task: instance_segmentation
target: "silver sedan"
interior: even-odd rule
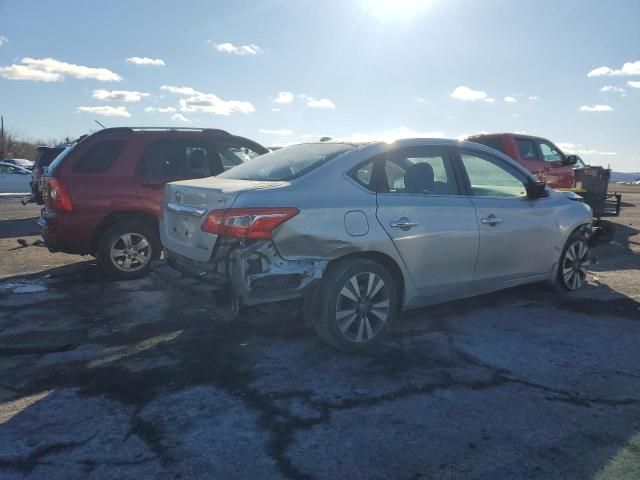
[[[457,299],[533,282],[546,281],[559,290],[576,290],[585,283],[589,261],[587,236],[592,219],[590,207],[548,188],[507,156],[482,145],[451,140],[413,139],[391,143],[322,142],[296,145],[272,152],[236,167],[216,177],[170,183],[165,190],[161,237],[167,260],[161,270],[171,270],[171,281],[195,285],[237,311],[246,306],[300,299],[306,317],[323,339],[339,348],[352,351],[369,348],[381,340],[402,310]]]

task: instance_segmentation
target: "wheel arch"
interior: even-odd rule
[[[373,261],[384,267],[391,275],[397,288],[398,306],[401,310],[404,304],[405,286],[404,276],[402,270],[396,261],[390,256],[384,253],[377,251],[363,251],[346,254],[330,261],[327,267],[328,268],[338,263],[356,259],[364,259]]]
[[[159,220],[153,215],[144,211],[115,211],[106,216],[100,223],[95,230],[92,236],[91,243],[91,253],[95,255],[100,240],[108,228],[122,221],[138,221],[147,224],[159,234]]]

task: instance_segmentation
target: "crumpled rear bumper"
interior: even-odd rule
[[[302,297],[320,281],[328,263],[328,260],[306,259],[289,260],[282,258],[271,241],[262,240],[258,241],[235,243],[218,250],[209,262],[197,262],[172,252],[165,250],[166,260],[154,263],[154,275],[174,287],[208,300],[219,306],[223,305],[230,306],[236,312],[241,307],[293,299]]]

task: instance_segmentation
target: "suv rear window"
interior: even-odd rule
[[[123,140],[108,140],[98,142],[91,146],[78,160],[73,167],[73,171],[79,173],[101,173],[107,171],[112,165],[119,155],[125,143]]]
[[[303,175],[332,159],[354,148],[355,145],[339,143],[325,143],[323,144],[303,144],[295,145],[274,151],[237,166],[223,173],[218,177],[231,179],[248,180],[287,181]]]

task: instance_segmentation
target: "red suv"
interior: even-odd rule
[[[574,188],[574,168],[579,158],[575,155],[566,155],[550,141],[543,138],[520,134],[508,133],[500,134],[486,134],[471,136],[466,140],[485,145],[500,151],[511,157],[553,188]]]
[[[232,135],[222,130],[208,129],[129,128],[104,129],[83,138],[59,155],[48,168],[43,181],[43,195],[45,204],[39,222],[44,240],[50,251],[94,255],[109,274],[121,279],[137,278],[146,275],[150,268],[150,260],[159,258],[161,250],[158,227],[164,185],[171,181],[213,176],[229,168],[267,152],[266,148],[248,139]]]

